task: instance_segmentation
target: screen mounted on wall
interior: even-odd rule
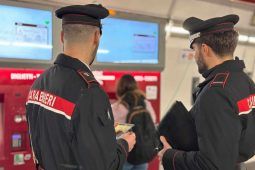
[[[17,59],[44,60],[52,60],[52,12],[45,10],[28,8],[11,6],[5,5],[0,5],[0,18],[1,22],[0,33],[0,59]]]
[[[107,18],[102,21],[103,29],[103,33],[101,38],[96,60],[99,63],[117,63],[140,64],[159,64],[159,51],[158,47],[159,37],[159,27],[158,23],[131,20],[115,18]]]

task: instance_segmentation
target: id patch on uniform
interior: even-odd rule
[[[216,74],[216,75],[210,84],[210,87],[222,87],[224,88],[226,84],[227,80],[229,76],[229,73],[220,73]]]

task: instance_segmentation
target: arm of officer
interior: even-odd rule
[[[127,133],[122,135],[121,139],[117,140],[118,146],[118,152],[120,152],[116,155],[123,155],[123,151],[125,154],[125,159],[122,158],[118,156],[118,158],[114,160],[108,169],[111,170],[122,170],[122,168],[127,159],[128,153],[129,152],[133,149],[135,142],[135,134],[133,132],[129,132]],[[118,162],[119,162],[119,164],[115,163]]]
[[[222,89],[218,87],[213,87],[215,88],[211,88],[203,94],[201,101],[195,110],[196,114],[197,114],[195,118],[198,137],[199,151],[195,152],[186,152],[173,149],[168,149],[164,154],[162,160],[163,165],[166,170],[172,169],[177,170],[199,170],[206,169],[211,170],[218,169],[231,170],[235,167],[238,154],[238,143],[240,135],[241,127],[240,122],[234,110],[234,104],[228,96],[232,96]]]
[[[116,137],[114,127],[114,120],[111,111],[110,104],[106,95],[105,95],[100,91],[95,88],[83,93],[81,99],[77,102],[74,115],[72,116],[73,132],[74,136],[72,142],[72,147],[78,163],[84,169],[103,170],[122,170],[123,165],[126,160],[129,150],[128,141],[123,139],[116,141]]]

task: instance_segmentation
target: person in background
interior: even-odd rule
[[[195,102],[190,111],[195,123],[198,141],[198,150],[188,152],[181,150],[173,149],[169,144],[164,137],[160,137],[165,148],[158,153],[160,157],[165,170],[234,170],[239,168],[238,164],[248,159],[253,156],[255,152],[254,148],[255,130],[254,114],[251,109],[254,108],[254,102],[255,86],[253,82],[244,71],[245,65],[243,61],[233,57],[238,41],[238,33],[233,27],[239,20],[239,16],[235,15],[229,15],[221,17],[204,20],[194,17],[190,17],[183,22],[183,27],[190,32],[190,46],[195,52],[194,57],[197,64],[199,73],[205,78],[205,81],[198,85],[199,89],[193,96]]]
[[[109,100],[107,95],[101,88],[90,69],[90,65],[94,62],[102,32],[102,26],[100,20],[108,16],[109,14],[108,10],[101,5],[89,4],[87,5],[74,5],[61,8],[56,11],[56,16],[62,20],[62,24],[63,30],[61,34],[61,39],[63,43],[63,53],[59,54],[56,59],[53,66],[48,69],[35,81],[30,90],[26,104],[26,113],[29,127],[31,146],[33,151],[37,169],[56,170],[121,170],[127,158],[128,154],[132,149],[135,143],[135,134],[131,132],[124,134],[120,139],[116,140],[116,136],[114,128],[114,120]]]
[[[121,123],[127,123],[127,116],[131,108],[136,105],[136,101],[137,101],[142,98],[142,103],[148,111],[149,112],[153,122],[156,123],[156,117],[155,112],[151,104],[146,98],[145,94],[139,89],[136,81],[132,75],[126,74],[121,77],[117,85],[116,95],[118,100],[114,103],[112,105],[113,116],[114,116],[116,122]],[[124,166],[123,170],[146,170],[148,166],[148,163],[146,163],[138,165],[134,165],[130,163],[127,161]]]

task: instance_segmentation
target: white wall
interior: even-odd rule
[[[161,75],[161,118],[175,100],[180,100],[188,107],[190,107],[191,103],[191,80],[193,76],[199,76],[196,65],[194,61],[186,61],[181,59],[180,54],[180,53],[182,49],[186,49],[189,47],[189,43],[187,39],[169,37],[166,42],[166,49],[165,68]]]

